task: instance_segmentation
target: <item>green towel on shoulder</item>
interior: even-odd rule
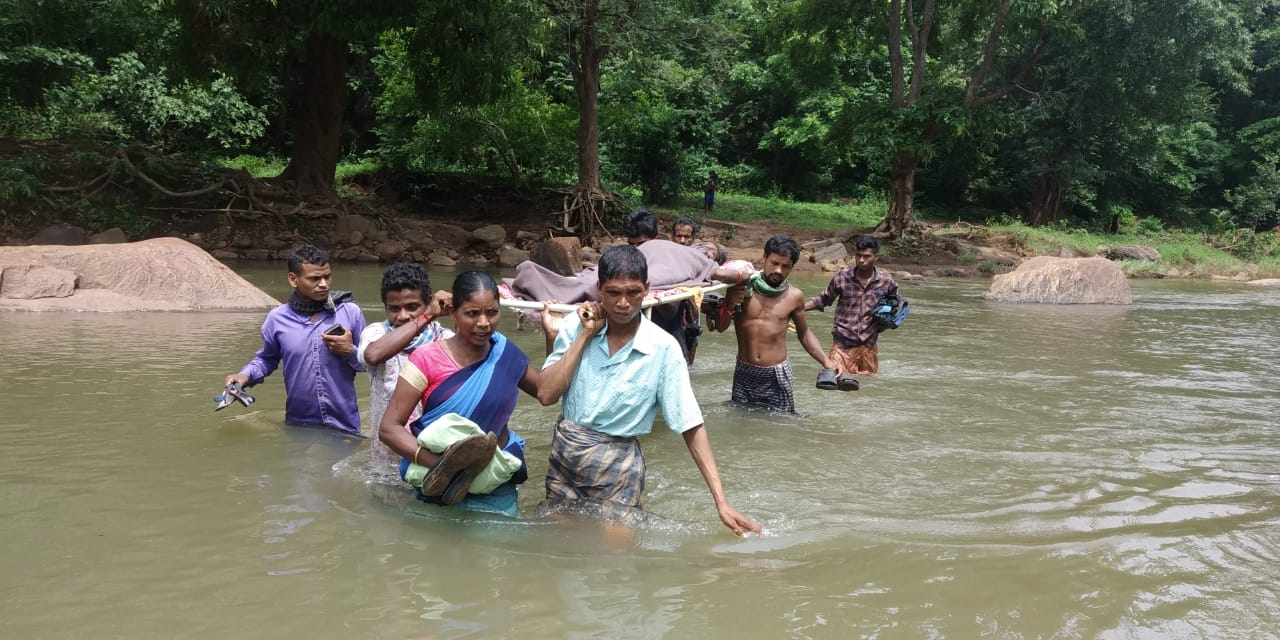
[[[456,413],[447,413],[431,423],[418,434],[417,441],[422,447],[437,454],[441,453],[451,444],[461,439],[475,435],[481,435],[485,432],[474,422]],[[469,494],[488,494],[511,479],[521,466],[520,459],[498,447],[489,465],[470,483]],[[430,468],[410,462],[404,478],[413,486],[420,488]]]

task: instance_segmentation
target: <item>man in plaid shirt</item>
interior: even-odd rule
[[[859,238],[855,246],[855,266],[845,268],[836,273],[824,291],[806,302],[805,311],[822,310],[838,299],[833,321],[833,343],[828,356],[841,370],[854,375],[871,375],[878,371],[877,339],[880,329],[871,316],[880,298],[885,295],[898,293],[897,284],[890,274],[874,267],[878,258],[879,244],[875,237],[867,235]]]

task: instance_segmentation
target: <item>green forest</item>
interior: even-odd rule
[[[440,173],[480,176],[522,189],[560,189],[581,228],[608,224],[611,209],[695,200],[709,171],[717,171],[723,193],[793,202],[856,203],[875,208],[879,231],[892,237],[911,232],[922,219],[993,221],[1099,233],[1175,229],[1204,234],[1263,234],[1280,222],[1280,0],[231,0],[0,0],[0,211],[12,221],[25,210],[16,203],[92,192],[112,172],[130,171],[172,194],[201,195],[228,167],[273,180],[273,189],[309,203],[350,196],[342,178],[362,171],[388,176],[406,197]],[[178,173],[164,162],[176,158],[197,170]]]

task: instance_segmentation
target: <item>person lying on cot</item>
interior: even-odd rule
[[[584,331],[566,347],[561,363],[538,370],[530,366],[528,357],[497,330],[501,315],[496,282],[484,272],[470,271],[458,275],[453,282],[451,315],[456,334],[413,351],[404,367],[378,428],[381,441],[401,457],[400,476],[417,490],[419,498],[430,503],[459,506],[466,509],[517,515],[517,486],[526,480],[525,441],[508,426],[520,390],[538,399],[544,406],[557,402],[570,377],[589,341],[604,324],[598,304],[584,304],[579,310]],[[422,416],[412,422],[408,431],[403,428],[416,404],[421,406]],[[552,321],[551,313],[544,313],[545,322]]]

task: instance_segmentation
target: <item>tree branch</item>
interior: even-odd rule
[[[965,93],[964,103],[967,107],[971,107],[976,98],[978,87],[984,83],[992,68],[1005,21],[1010,8],[1010,0],[999,0],[997,12],[984,49],[981,61],[970,80]]]
[[[903,109],[908,106],[905,99],[905,85],[903,76],[904,66],[901,51],[901,0],[890,0],[890,4],[888,24],[888,47],[891,66],[891,97],[892,103],[896,108]]]
[[[970,98],[970,92],[966,92],[965,106],[971,109],[979,108],[997,101],[1024,83],[1047,52],[1050,42],[1050,35],[1047,27],[1041,26],[1041,39],[1036,49],[1030,57],[1026,59],[1016,74],[1010,81],[994,91],[986,95]]]
[[[207,194],[220,189],[226,184],[226,180],[221,180],[211,186],[198,190],[186,192],[174,192],[164,187],[155,181],[135,166],[124,151],[120,150],[115,155],[130,171],[134,175],[154,189],[172,198],[189,198]]]
[[[906,100],[908,104],[913,104],[919,97],[922,90],[924,77],[927,71],[927,48],[932,26],[936,12],[936,0],[927,0],[925,6],[919,31],[913,32],[913,67],[908,94]],[[909,8],[912,0],[908,0]]]
[[[40,191],[55,193],[62,193],[79,191],[87,189],[91,187],[100,181],[106,178],[111,174],[109,170],[102,174],[80,185],[68,186],[63,186],[41,187]]]

